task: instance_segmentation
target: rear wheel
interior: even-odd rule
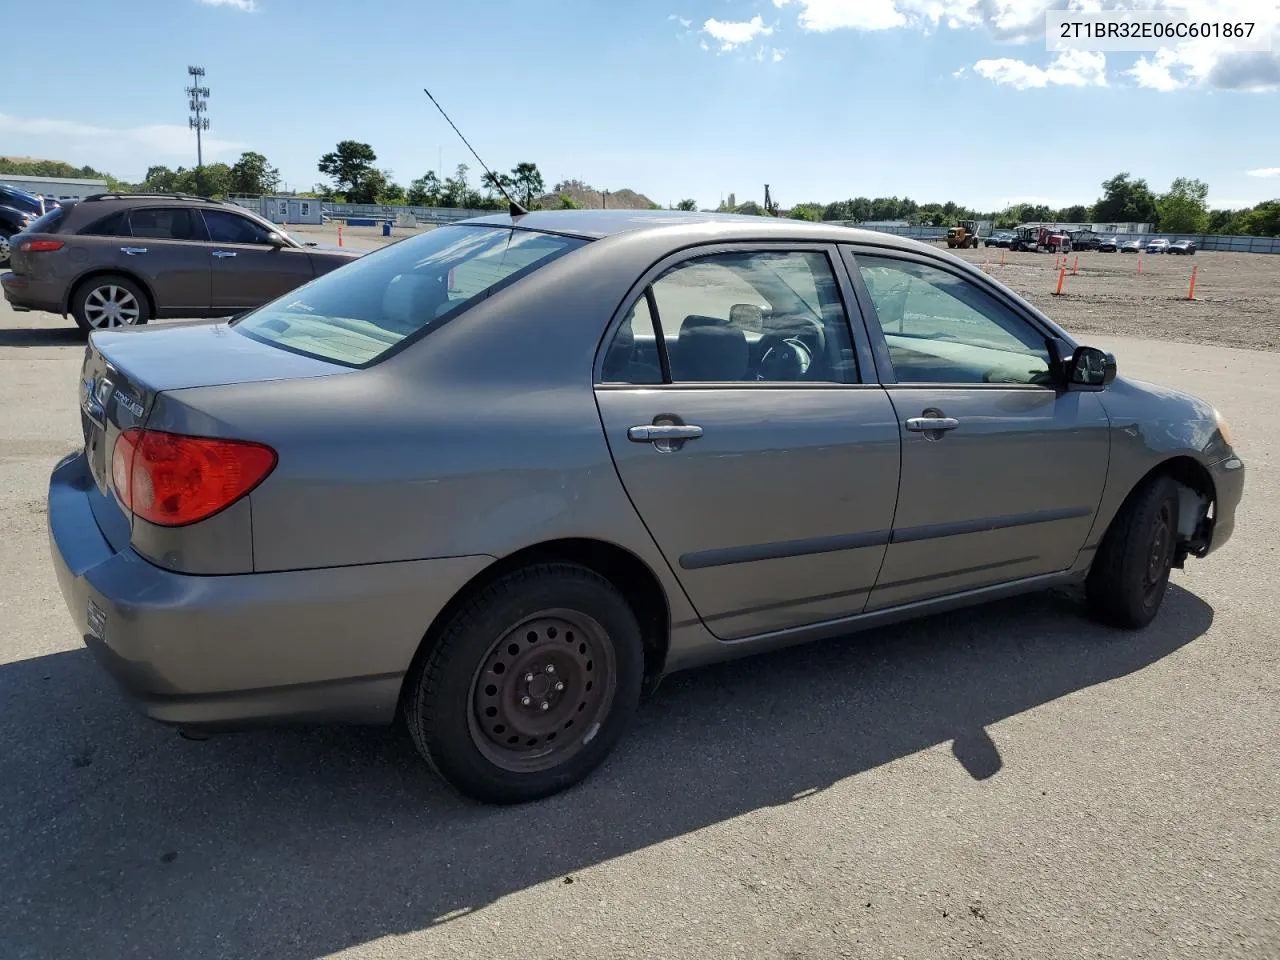
[[[1147,626],[1156,616],[1165,595],[1177,546],[1178,498],[1177,486],[1169,477],[1161,475],[1150,479],[1132,495],[1113,522],[1104,539],[1093,562],[1086,584],[1087,599],[1091,613],[1098,619],[1113,626],[1135,629]]]
[[[643,674],[643,647],[640,628],[631,607],[612,584],[587,568],[556,562],[513,571],[484,588],[453,617],[410,676],[406,687],[405,718],[415,745],[434,770],[464,795],[489,803],[519,803],[553,794],[585,778],[605,757],[632,719],[639,699]]]
[[[105,275],[92,278],[79,286],[71,297],[71,311],[78,325],[85,331],[146,324],[149,317],[149,306],[146,296],[134,281],[115,275]]]

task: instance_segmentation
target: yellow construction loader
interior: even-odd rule
[[[977,248],[979,243],[976,220],[962,220],[948,230],[945,241],[949,249],[969,247]]]

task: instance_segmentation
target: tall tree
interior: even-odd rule
[[[364,182],[378,172],[374,165],[377,158],[373,148],[368,144],[350,140],[345,140],[338,143],[335,150],[322,156],[318,164],[319,171],[331,178],[337,191],[348,195],[348,202],[373,202],[350,199],[353,194],[366,195],[370,188]]]
[[[230,177],[229,188],[231,192],[252,195],[260,195],[273,193],[279,188],[280,178],[278,170],[269,164],[265,155],[252,151],[243,152],[237,161],[230,169]]]
[[[1094,217],[1098,222],[1126,223],[1153,223],[1157,213],[1155,199],[1144,179],[1132,179],[1128,172],[1122,172],[1103,182],[1103,196],[1096,202]]]
[[[176,188],[176,182],[177,174],[171,169],[163,165],[153,165],[147,169],[143,182],[141,186],[145,191],[156,192],[174,192]]]
[[[1260,203],[1243,215],[1242,222],[1246,233],[1257,236],[1280,237],[1280,199]]]
[[[676,205],[676,209],[682,211],[697,211],[697,206],[695,199],[681,199]]]
[[[1208,185],[1201,180],[1179,177],[1174,179],[1168,191],[1157,198],[1156,204],[1159,217],[1159,228],[1162,232],[1181,233],[1202,233],[1207,229],[1209,221],[1207,205]]]
[[[439,204],[442,186],[437,175],[434,171],[427,171],[427,173],[411,182],[407,195],[407,202],[414,206],[435,206]]]
[[[536,164],[528,162],[520,162],[511,170],[511,179],[515,187],[526,206],[532,204],[534,197],[544,192],[545,188],[544,179]]]

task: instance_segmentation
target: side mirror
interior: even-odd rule
[[[1067,373],[1068,386],[1089,389],[1102,389],[1113,381],[1117,374],[1117,363],[1114,355],[1093,347],[1079,346],[1073,353]]]
[[[280,234],[276,232],[272,232],[267,235],[268,243],[276,247],[282,247],[286,245],[284,237]]]

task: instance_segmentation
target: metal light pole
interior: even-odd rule
[[[210,120],[204,115],[208,108],[207,98],[210,93],[209,88],[201,85],[201,80],[205,75],[204,67],[189,65],[188,70],[192,85],[187,87],[185,91],[188,95],[191,114],[189,118],[189,128],[195,129],[197,138],[197,171],[203,167],[201,132],[210,128]]]

